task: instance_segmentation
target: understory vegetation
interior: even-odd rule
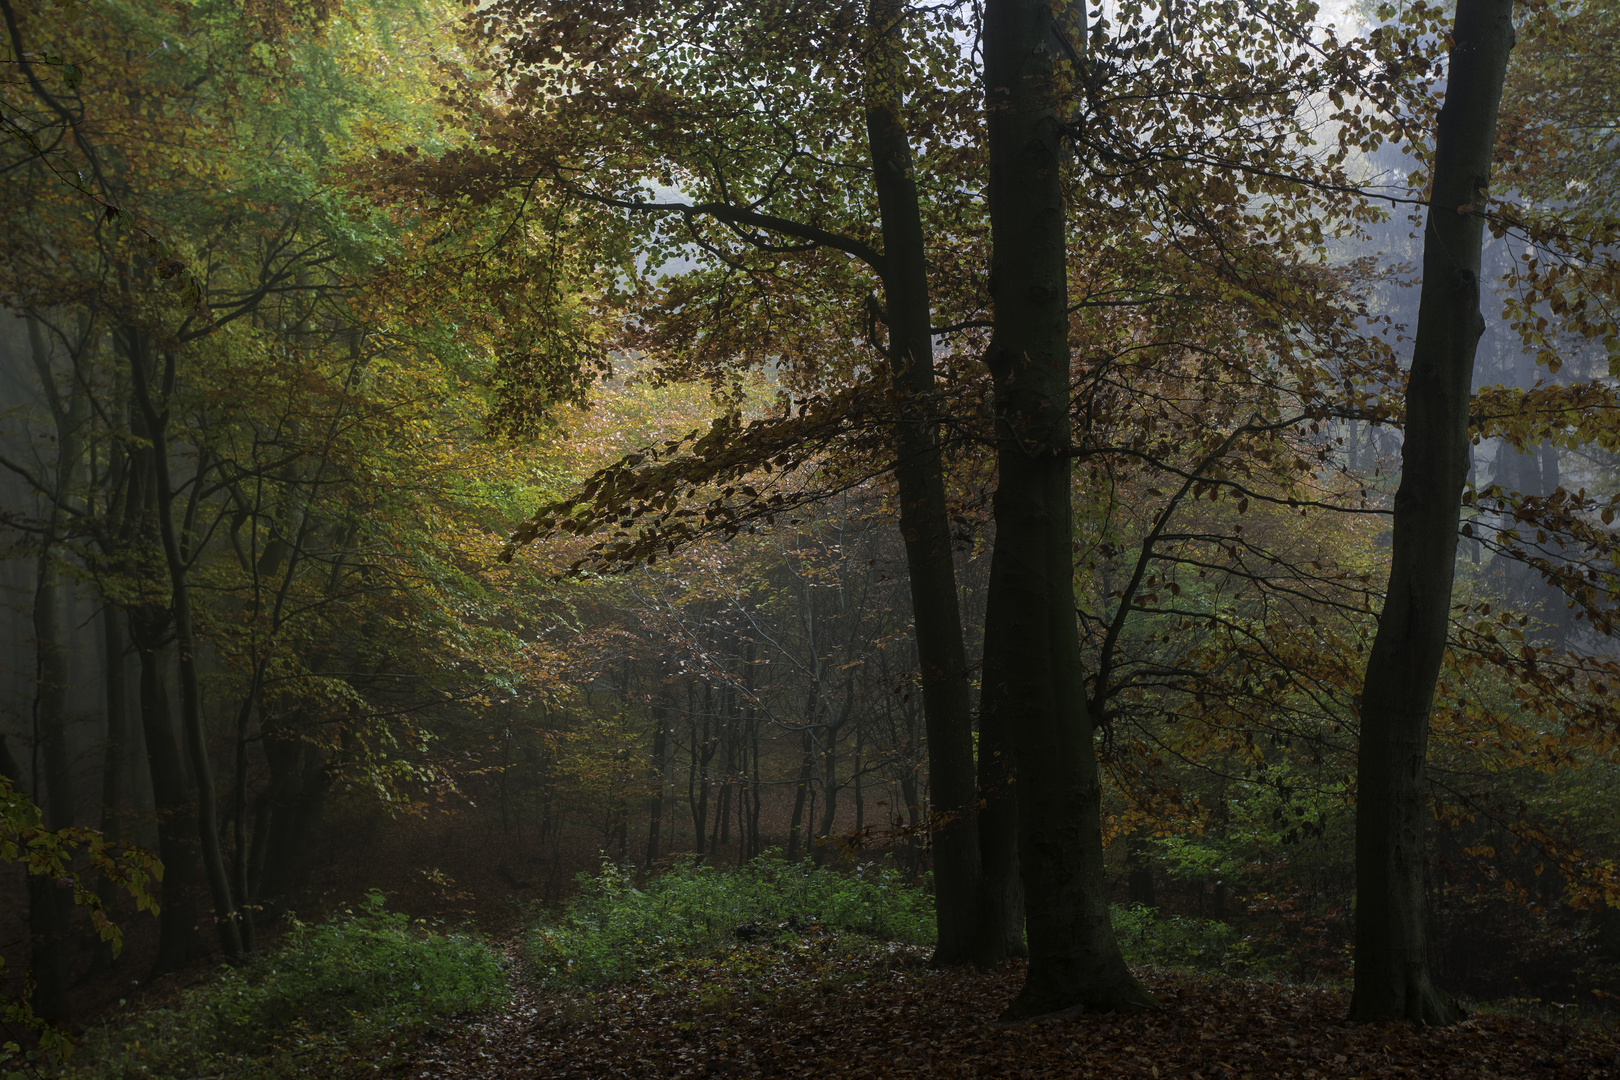
[[[769,948],[812,931],[849,931],[872,940],[925,946],[934,940],[934,910],[929,894],[905,883],[894,870],[858,867],[847,873],[807,863],[789,863],[772,853],[767,855],[738,867],[718,868],[682,858],[666,873],[641,881],[631,868],[605,863],[599,875],[579,877],[580,892],[557,918],[536,928],[529,954],[534,976],[543,986],[569,982],[587,985],[606,983],[670,963],[698,959],[739,945]]]
[[[361,903],[316,926],[296,921],[274,947],[244,966],[222,967],[168,1005],[115,1016],[87,1032],[61,1075],[77,1080],[170,1080],[219,1074],[253,1079],[344,1072],[359,1058],[400,1065],[422,1035],[443,1034],[449,1020],[490,1016],[505,1006],[512,973],[497,947],[471,933],[440,933],[387,908],[383,895],[373,892]],[[577,880],[578,892],[562,911],[542,918],[525,934],[518,960],[535,986],[548,991],[601,989],[627,980],[656,986],[702,976],[716,981],[716,994],[733,995],[762,979],[771,985],[809,959],[838,968],[827,989],[860,980],[864,965],[924,966],[935,934],[932,898],[925,888],[880,865],[820,866],[768,854],[740,867],[714,867],[684,857],[654,877],[611,862]],[[1233,928],[1218,921],[1162,915],[1138,903],[1114,907],[1115,924],[1131,962],[1166,972],[1241,974],[1249,970],[1250,948]]]
[[[374,892],[353,908],[315,927],[294,920],[280,943],[246,965],[221,968],[200,986],[182,992],[174,1005],[142,1011],[89,1030],[64,1075],[82,1080],[160,1080],[221,1075],[261,1078],[316,1074],[371,1047],[411,1040],[453,1017],[485,1014],[504,1004],[508,985],[506,961],[491,945],[463,933],[438,933],[386,908],[383,896]]]

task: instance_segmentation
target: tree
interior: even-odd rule
[[[1395,497],[1392,566],[1359,704],[1362,724],[1357,776],[1357,891],[1355,989],[1350,1015],[1357,1020],[1390,1018],[1442,1024],[1458,1018],[1457,1008],[1435,989],[1429,975],[1424,920],[1425,820],[1428,815],[1425,767],[1430,711],[1447,640],[1461,496],[1469,465],[1469,409],[1475,348],[1485,326],[1480,311],[1480,253],[1498,107],[1513,37],[1511,0],[1459,0],[1445,98],[1437,123],[1434,169],[1424,240],[1422,295],[1408,387],[1400,485]]]
[[[1092,740],[1096,718],[1087,714],[1074,607],[1070,459],[1067,239],[1061,181],[1062,102],[1068,90],[1058,60],[1050,4],[1043,0],[1001,0],[986,6],[984,80],[988,126],[994,327],[985,360],[994,378],[998,481],[995,497],[996,534],[987,605],[983,706],[986,726],[1009,730],[1016,760],[1019,858],[1024,887],[1030,959],[1026,983],[1006,1016],[1030,1016],[1077,1007],[1097,1011],[1148,1006],[1153,1000],[1126,967],[1109,920],[1100,828],[1101,782]]]

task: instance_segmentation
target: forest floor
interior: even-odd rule
[[[1583,1023],[1480,1014],[1452,1027],[1421,1029],[1408,1024],[1346,1024],[1347,998],[1341,990],[1168,973],[1148,974],[1161,1010],[1000,1024],[995,1018],[1021,985],[1021,962],[983,971],[930,969],[923,949],[893,946],[850,947],[830,934],[810,934],[784,948],[750,948],[648,973],[637,980],[595,990],[543,990],[521,982],[506,1012],[411,1046],[389,1047],[390,1072],[417,1080],[605,1080],[609,1078],[807,1077],[942,1078],[1124,1078],[1242,1080],[1415,1077],[1465,1080],[1620,1077],[1620,1039],[1613,1030]]]

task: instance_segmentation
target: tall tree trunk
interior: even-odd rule
[[[224,861],[218,830],[216,787],[201,711],[187,565],[189,553],[184,548],[174,520],[175,494],[169,468],[167,443],[168,397],[174,382],[174,357],[166,356],[162,408],[158,408],[141,350],[130,349],[131,371],[135,398],[150,435],[159,533],[170,579],[172,613],[181,697],[181,722],[197,788],[197,818],[200,852],[213,904],[220,945],[228,961],[241,957],[243,950],[239,918]]]
[[[1058,25],[1050,0],[988,0],[984,28],[984,75],[987,101],[994,324],[986,361],[993,378],[999,480],[994,500],[995,538],[989,587],[998,611],[986,634],[987,665],[999,672],[998,681],[982,689],[983,726],[1010,731],[1017,763],[1018,856],[1024,884],[1030,960],[1023,989],[1006,1012],[1012,1018],[1078,1008],[1103,1011],[1149,1005],[1152,1000],[1124,963],[1110,923],[1100,828],[1100,780],[1081,666],[1073,589],[1066,232],[1060,177],[1060,106],[1069,93],[1056,61],[1057,32],[1084,41],[1084,27]]]
[[[269,774],[268,783],[256,802],[254,832],[248,863],[248,895],[262,907],[264,900],[279,896],[289,871],[283,868],[282,839],[293,832],[293,823],[298,803],[299,761],[304,747],[296,732],[296,720],[278,716],[267,721],[261,716],[261,747]]]
[[[44,765],[43,800],[37,773],[32,794],[42,807],[46,826],[55,830],[73,825],[77,810],[72,758],[67,729],[68,692],[73,676],[61,616],[63,602],[61,577],[53,549],[61,533],[69,492],[79,457],[84,416],[83,395],[75,389],[66,402],[57,391],[48,343],[38,321],[29,317],[27,324],[33,362],[54,421],[57,450],[55,466],[50,475],[50,503],[38,557],[33,613],[36,654],[36,676],[33,723],[35,748]],[[50,1020],[68,1019],[70,897],[45,876],[28,876],[31,963],[35,980],[34,1010]]]
[[[249,861],[251,853],[246,834],[248,810],[248,722],[255,707],[263,673],[263,662],[256,656],[249,690],[238,712],[236,725],[235,764],[232,792],[233,857],[230,882],[235,908],[239,915],[242,950],[246,953],[255,952],[256,936],[249,886]],[[505,778],[503,771],[503,795]]]
[[[749,858],[758,857],[765,849],[760,835],[759,822],[762,806],[762,786],[759,732],[759,720],[751,715],[750,724],[750,740],[753,771],[750,777],[750,787],[752,795],[749,811]]]
[[[123,832],[125,757],[128,750],[128,702],[125,657],[125,636],[118,610],[110,603],[104,603],[101,611],[102,651],[106,723],[103,749],[100,830],[109,841],[121,840]],[[98,877],[96,890],[105,910],[112,916],[120,893],[113,881],[103,874]],[[106,970],[114,959],[110,942],[97,941],[91,967],[92,974]]]
[[[902,798],[906,807],[906,826],[907,870],[908,880],[914,883],[919,879],[923,871],[924,849],[917,834],[922,820],[921,798],[916,771],[908,771],[903,776],[900,783]]]
[[[668,763],[666,759],[666,751],[670,743],[669,735],[670,721],[668,715],[658,710],[651,762],[648,778],[655,788],[649,799],[648,811],[649,817],[646,850],[644,864],[649,867],[658,859],[664,795],[668,780]]]
[[[801,830],[807,797],[813,777],[812,740],[808,726],[802,733],[803,748],[800,775],[796,786],[794,805],[790,822],[789,837],[786,858],[790,863],[797,861],[801,853],[802,837]]]
[[[751,761],[742,790],[742,802],[747,811],[746,822],[740,822],[740,861],[746,861],[760,855],[761,847],[758,831],[761,792],[759,726],[757,704],[754,692],[754,665],[756,657],[756,642],[750,638],[746,649],[742,674],[746,702],[744,714],[744,727],[742,736],[745,760]]]
[[[732,783],[735,766],[735,738],[736,720],[734,715],[736,694],[735,687],[728,683],[721,694],[721,719],[718,726],[721,750],[719,756],[721,770],[714,828],[711,833],[710,850],[717,860],[721,851],[729,845],[730,836],[729,831]]]
[[[836,751],[838,728],[832,725],[828,725],[823,728],[825,739],[821,754],[820,785],[823,796],[823,808],[815,834],[816,842],[811,852],[816,866],[823,865],[828,853],[828,845],[835,823],[839,787],[836,766]]]
[[[202,950],[197,933],[198,915],[194,890],[199,876],[195,819],[196,793],[190,782],[174,726],[162,673],[160,645],[168,621],[166,612],[151,606],[129,612],[131,638],[136,646],[140,672],[139,704],[159,837],[159,854],[164,867],[159,924],[159,947],[153,970],[156,975],[182,966]]]
[[[693,771],[696,783],[695,798],[691,806],[694,829],[694,849],[698,860],[702,861],[706,852],[707,818],[710,782],[709,768],[714,752],[710,734],[710,720],[713,702],[712,686],[706,683],[702,702],[703,718],[701,741],[698,735],[695,719],[692,726],[693,742]]]
[[[857,838],[864,832],[865,824],[864,781],[863,773],[864,765],[864,725],[857,724],[855,731],[855,742],[854,759],[851,777],[853,788],[854,810],[855,819],[854,826]]]
[[[937,932],[935,963],[992,962],[1004,957],[998,934],[988,933],[979,912],[981,878],[971,704],[946,502],[938,424],[932,415],[935,381],[925,241],[909,137],[901,115],[905,61],[901,24],[907,7],[901,0],[871,0],[868,12],[871,39],[865,83],[867,131],[884,244],[883,282],[889,331],[888,357],[903,413],[895,427],[896,475],[922,690],[934,803],[948,822],[933,836]]]
[[[978,748],[978,783],[982,805],[979,815],[979,838],[983,873],[980,917],[990,932],[998,935],[1006,956],[1027,957],[1023,892],[1017,857],[1017,807],[1014,787],[1015,767],[1007,730],[993,722],[981,725]],[[985,667],[983,685],[1000,684],[1000,675]],[[987,605],[987,621],[995,604]],[[985,656],[987,665],[993,657]]]
[[[1404,1019],[1428,1024],[1457,1020],[1460,1011],[1430,981],[1424,920],[1424,838],[1428,815],[1425,770],[1430,710],[1448,633],[1462,488],[1469,464],[1468,416],[1475,350],[1483,329],[1479,281],[1483,215],[1474,211],[1486,198],[1502,86],[1514,36],[1511,0],[1459,0],[1445,96],[1436,131],[1435,171],[1425,237],[1419,318],[1407,391],[1401,479],[1394,503],[1392,567],[1362,693],[1357,797],[1355,975],[1351,1014],[1353,1020]]]

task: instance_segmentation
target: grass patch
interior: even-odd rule
[[[320,1066],[347,1059],[356,1045],[423,1032],[447,1017],[490,1011],[506,999],[507,983],[502,957],[485,944],[469,936],[432,934],[412,926],[405,915],[386,911],[382,895],[374,891],[354,909],[318,926],[297,923],[276,949],[238,968],[223,968],[208,984],[186,992],[178,1006],[146,1011],[118,1025],[88,1033],[65,1073],[76,1080],[167,1080],[220,1074],[254,1080],[320,1072]]]
[[[738,867],[715,868],[684,859],[663,875],[638,883],[630,869],[605,863],[600,874],[579,876],[580,891],[560,916],[538,927],[529,942],[529,957],[535,977],[544,985],[596,985],[620,980],[674,961],[689,960],[742,945],[761,945],[815,931],[850,931],[877,940],[923,945],[933,942],[935,930],[932,896],[906,884],[895,871],[860,866],[850,873],[766,856]]]

